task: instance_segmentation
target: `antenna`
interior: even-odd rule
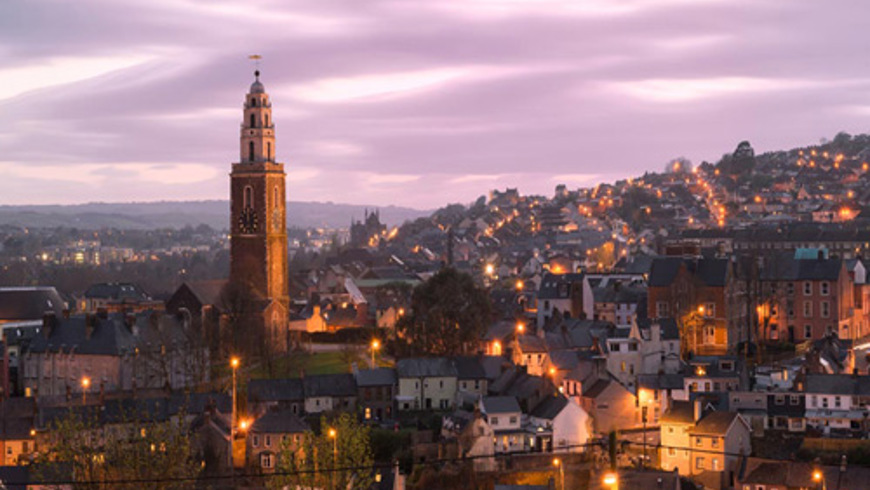
[[[248,56],[249,60],[253,60],[255,65],[255,76],[258,77],[260,73],[259,71],[260,61],[262,58],[262,56],[257,54],[253,54]]]

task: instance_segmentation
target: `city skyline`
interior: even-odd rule
[[[869,7],[842,2],[797,6],[783,2],[660,1],[630,2],[505,1],[371,2],[200,4],[189,2],[96,2],[83,3],[7,4],[0,6],[0,51],[7,54],[0,83],[0,161],[2,204],[25,204],[220,199],[227,195],[229,165],[238,159],[238,125],[243,91],[254,79],[248,54],[262,54],[262,80],[274,101],[277,159],[287,164],[289,200],[434,208],[452,202],[468,202],[492,188],[517,187],[525,194],[548,193],[560,182],[572,188],[662,170],[670,159],[684,155],[695,163],[716,160],[746,138],[760,152],[811,144],[840,132],[861,133],[870,112],[870,68],[861,56],[870,45],[860,32]]]

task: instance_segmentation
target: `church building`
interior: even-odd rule
[[[174,313],[189,315],[193,324],[201,330],[211,346],[224,351],[242,351],[263,344],[276,351],[286,351],[288,347],[289,294],[288,289],[288,243],[286,225],[286,177],[283,164],[276,161],[275,130],[270,99],[256,71],[255,80],[245,97],[240,137],[239,161],[231,165],[230,181],[230,276],[228,281],[209,281],[205,284],[191,283],[182,285],[167,303],[167,310]]]

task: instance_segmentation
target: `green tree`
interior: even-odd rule
[[[370,428],[359,423],[352,414],[342,413],[329,424],[325,416],[321,418],[321,433],[308,432],[303,437],[301,443],[293,443],[289,438],[284,440],[279,450],[276,475],[267,480],[267,487],[271,489],[296,488],[353,489],[369,488],[373,483],[372,473],[373,459],[370,441]]]
[[[71,411],[68,415],[54,421],[50,426],[40,453],[35,462],[41,473],[36,476],[50,483],[55,463],[65,463],[72,466],[72,476],[75,482],[74,488],[121,489],[192,489],[201,466],[193,458],[191,437],[182,422],[148,420],[144,416],[122,414],[121,419],[111,424],[102,423],[93,412],[84,414]]]
[[[399,337],[404,340],[406,349],[410,355],[435,355],[440,356],[457,355],[463,353],[471,342],[477,341],[485,331],[490,322],[491,305],[487,293],[476,285],[470,275],[460,272],[450,267],[445,267],[424,283],[414,289],[411,302],[411,312],[401,318],[397,324],[397,332]]]

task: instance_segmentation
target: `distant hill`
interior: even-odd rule
[[[0,225],[12,225],[36,228],[50,228],[62,226],[84,229],[98,229],[106,227],[129,229],[180,228],[188,225],[195,226],[205,224],[217,229],[227,229],[229,221],[229,201],[187,201],[132,203],[92,203],[77,205],[40,205],[0,206]],[[361,220],[366,210],[379,210],[381,221],[391,226],[399,225],[408,220],[431,215],[429,211],[393,206],[379,207],[346,204],[290,201],[288,205],[288,225],[292,227],[348,227],[352,219]]]

